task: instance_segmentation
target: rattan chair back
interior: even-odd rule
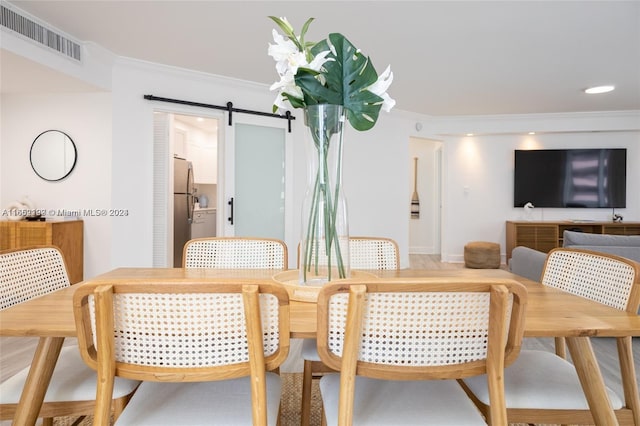
[[[54,246],[35,246],[26,248],[4,251],[0,254],[0,309],[4,309],[70,286],[66,265],[61,250]],[[78,355],[78,351],[74,344],[62,348],[39,414],[44,420],[43,424],[53,424],[53,418],[65,416],[84,416],[94,412],[95,394],[92,390],[95,385],[96,376],[84,364]],[[0,420],[6,420],[14,417],[23,387],[29,373],[29,366],[3,382],[0,391],[3,402],[0,406]],[[117,418],[135,390],[139,382],[127,380],[119,380],[114,393],[114,399],[110,401],[112,415]]]
[[[159,282],[91,281],[81,286],[74,294],[74,312],[78,333],[78,341],[83,360],[92,368],[97,370],[99,378],[96,419],[108,423],[109,387],[115,376],[158,382],[208,382],[251,376],[253,409],[266,416],[265,370],[274,370],[287,358],[289,347],[289,315],[288,294],[282,286],[272,281],[258,281],[230,282],[226,280],[208,280],[204,282]]]
[[[350,237],[349,245],[350,247],[350,268],[355,269],[382,270],[388,270],[399,269],[399,252],[397,244],[394,240],[388,238],[372,237]]]
[[[640,302],[640,271],[637,263],[631,260],[610,254],[578,249],[558,248],[553,250],[548,254],[541,281],[545,285],[551,286],[614,308],[636,313]]]
[[[523,350],[520,359],[505,372],[505,388],[509,423],[548,424],[592,424],[596,421],[588,407],[579,377],[572,363],[566,361],[566,345],[564,337],[555,337],[555,355],[541,350]],[[640,265],[632,260],[605,253],[573,248],[555,248],[548,253],[541,279],[542,284],[621,310],[636,314],[640,300]],[[612,389],[606,388],[610,403],[620,424],[637,424],[640,419],[640,397],[637,386],[623,384],[624,400]],[[621,376],[636,377],[632,351],[632,337],[616,337]],[[465,380],[465,387],[479,409],[486,414],[490,408],[486,383],[476,377]]]
[[[282,241],[277,239],[233,237],[213,237],[189,240],[185,245],[183,256],[183,267],[188,268],[248,269],[288,269],[288,252],[286,244]]]
[[[0,253],[0,310],[49,293],[70,285],[66,267],[61,251],[55,246],[40,246],[23,249],[11,250]]]
[[[380,270],[399,269],[399,250],[397,244],[393,239],[380,237],[373,237],[351,236],[349,239],[349,260],[351,269],[370,270]],[[324,245],[321,241],[317,246],[317,250],[320,255],[318,258],[321,263],[326,257],[322,255],[325,254]],[[300,247],[298,247],[298,267],[300,267]],[[316,247],[313,246],[311,256],[314,258]]]
[[[331,368],[339,369],[341,374],[340,417],[343,421],[349,421],[342,416],[351,412],[354,392],[353,377],[360,375],[378,379],[402,380],[456,379],[487,373],[496,398],[492,420],[506,419],[501,378],[503,367],[515,360],[519,352],[523,335],[523,323],[526,301],[526,289],[519,283],[509,280],[473,282],[427,279],[410,281],[392,280],[350,285],[330,284],[323,287],[318,297],[318,352],[323,362]]]
[[[350,269],[373,270],[397,270],[400,266],[398,245],[393,239],[381,237],[373,237],[353,236],[349,239]],[[318,358],[315,340],[307,339],[303,340],[302,355],[304,359],[303,374],[303,383],[301,409],[302,426],[308,426],[310,421],[312,377],[324,372],[330,371]],[[300,263],[300,253],[298,253],[298,268]]]

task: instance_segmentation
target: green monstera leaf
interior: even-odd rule
[[[362,131],[371,129],[376,124],[381,108],[388,112],[396,103],[386,91],[394,78],[389,66],[379,77],[369,57],[365,56],[345,37],[339,33],[332,33],[326,38],[317,43],[305,41],[305,37],[313,18],[306,21],[298,37],[292,26],[286,19],[269,16],[285,33],[286,39],[274,32],[274,44],[269,44],[269,55],[275,59],[280,80],[273,84],[271,90],[278,90],[279,94],[274,103],[274,112],[291,108],[304,108],[309,105],[322,104],[342,105],[348,120],[353,128]]]
[[[366,89],[378,80],[378,76],[370,59],[359,52],[353,44],[340,33],[331,33],[328,38],[315,44],[311,50],[312,56],[328,50],[332,52],[328,57],[332,59],[323,65],[325,71],[321,73],[308,69],[299,69],[295,77],[296,85],[302,88],[305,95],[304,101],[307,105],[325,103],[343,105],[347,113],[347,118],[353,127],[357,130],[363,131],[371,129],[376,123],[383,100],[382,98]]]

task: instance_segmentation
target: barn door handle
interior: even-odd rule
[[[228,220],[232,226],[234,223],[234,199],[232,196],[228,202],[229,207],[230,205],[230,215],[228,218]]]

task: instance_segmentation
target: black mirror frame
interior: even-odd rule
[[[30,162],[32,169],[37,176],[46,181],[53,182],[61,181],[71,174],[74,169],[77,162],[78,156],[77,146],[73,140],[69,135],[62,131],[54,129],[50,129],[42,132],[34,139],[31,145],[29,156]],[[45,134],[50,132],[57,132],[62,134],[70,141],[74,151],[74,158],[73,163],[66,174],[57,179],[53,179],[47,178],[41,175],[36,168],[33,162],[33,150],[34,146],[40,137]]]

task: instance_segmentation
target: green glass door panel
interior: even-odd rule
[[[233,206],[234,214],[233,222],[235,236],[258,237],[284,239],[285,235],[285,130],[280,128],[260,126],[251,124],[237,123],[235,127],[235,149],[234,180],[235,186]]]

